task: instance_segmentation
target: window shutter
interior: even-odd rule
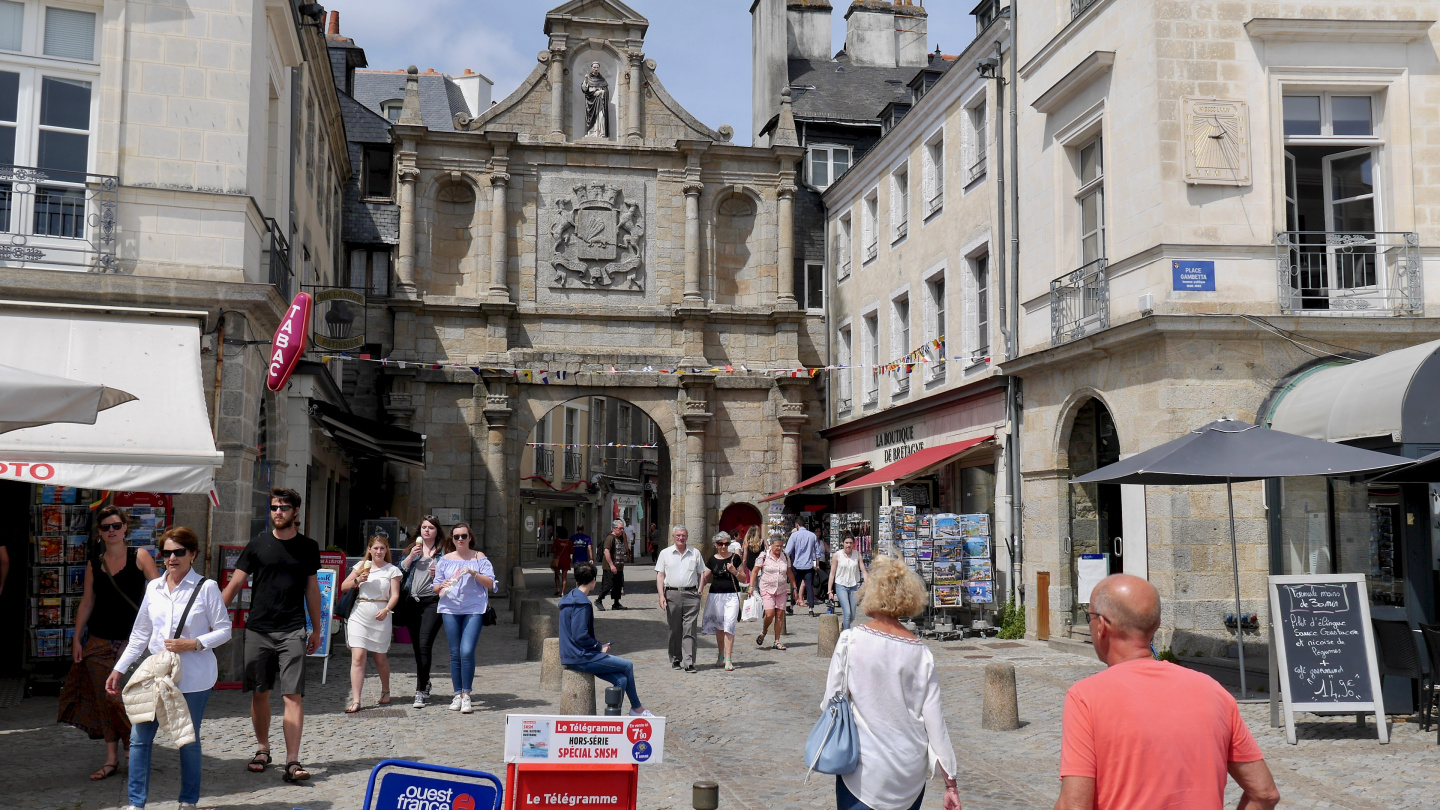
[[[76,59],[89,61],[94,59],[94,48],[96,17],[95,13],[58,8],[46,7],[44,42],[44,54],[48,56]]]
[[[22,44],[23,20],[24,4],[8,0],[0,0],[0,50],[15,51],[21,50]]]
[[[971,271],[960,273],[962,285],[962,319],[959,328],[961,339],[958,343],[960,351],[955,353],[964,358],[966,363],[978,348],[978,336],[976,332],[978,318],[977,307],[978,290],[976,286],[972,262]]]

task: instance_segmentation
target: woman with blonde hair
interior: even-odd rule
[[[746,531],[743,541],[743,547],[744,565],[746,569],[752,568],[756,559],[765,552],[765,543],[759,526],[751,526]]]
[[[859,736],[859,764],[854,772],[836,777],[837,810],[918,810],[923,802],[926,780],[937,764],[944,782],[943,810],[961,810],[955,777],[956,759],[944,718],[935,663],[929,648],[899,622],[923,611],[928,595],[919,577],[895,557],[878,556],[869,567],[868,577],[860,592],[860,610],[872,618],[870,622],[842,632],[832,659],[821,711],[838,691],[847,688]]]
[[[352,695],[345,713],[360,711],[367,653],[373,656],[381,684],[379,706],[391,703],[388,653],[393,631],[393,611],[400,597],[401,570],[392,564],[388,533],[378,530],[370,540],[365,555],[341,584],[341,592],[359,588],[359,594],[346,622],[346,640],[351,652],[351,673]]]

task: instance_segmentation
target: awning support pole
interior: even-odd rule
[[[1235,613],[1240,684],[1240,699],[1244,700],[1248,695],[1245,658],[1243,643],[1244,618],[1241,607],[1240,578],[1238,567],[1238,554],[1233,503],[1233,486],[1231,480],[1227,478],[1226,480],[1230,535],[1232,551],[1232,567],[1235,590]]]

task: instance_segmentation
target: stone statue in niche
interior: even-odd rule
[[[622,189],[614,185],[596,181],[573,184],[571,197],[555,200],[558,219],[550,227],[553,254],[550,261],[554,274],[552,286],[565,287],[574,281],[584,288],[606,290],[644,290],[642,278],[644,223],[640,204],[625,201]]]
[[[608,83],[602,74],[599,62],[592,62],[589,70],[582,82],[581,89],[585,102],[585,116],[586,132],[584,137],[609,138],[609,109],[610,91]]]

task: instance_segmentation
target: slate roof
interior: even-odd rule
[[[364,143],[390,143],[390,122],[377,112],[366,107],[351,97],[343,93],[337,93],[348,141]]]
[[[853,66],[843,50],[835,59],[826,61],[790,60],[788,64],[794,116],[797,120],[826,121],[878,122],[881,110],[893,100],[909,101],[911,94],[908,83],[922,68],[913,66],[896,68]]]
[[[443,74],[426,72],[419,75],[419,84],[422,119],[428,130],[454,132],[453,115],[462,112],[472,115],[459,88]],[[384,71],[356,70],[354,82],[354,100],[381,116],[381,103],[390,100],[404,100],[406,73],[402,71]]]

